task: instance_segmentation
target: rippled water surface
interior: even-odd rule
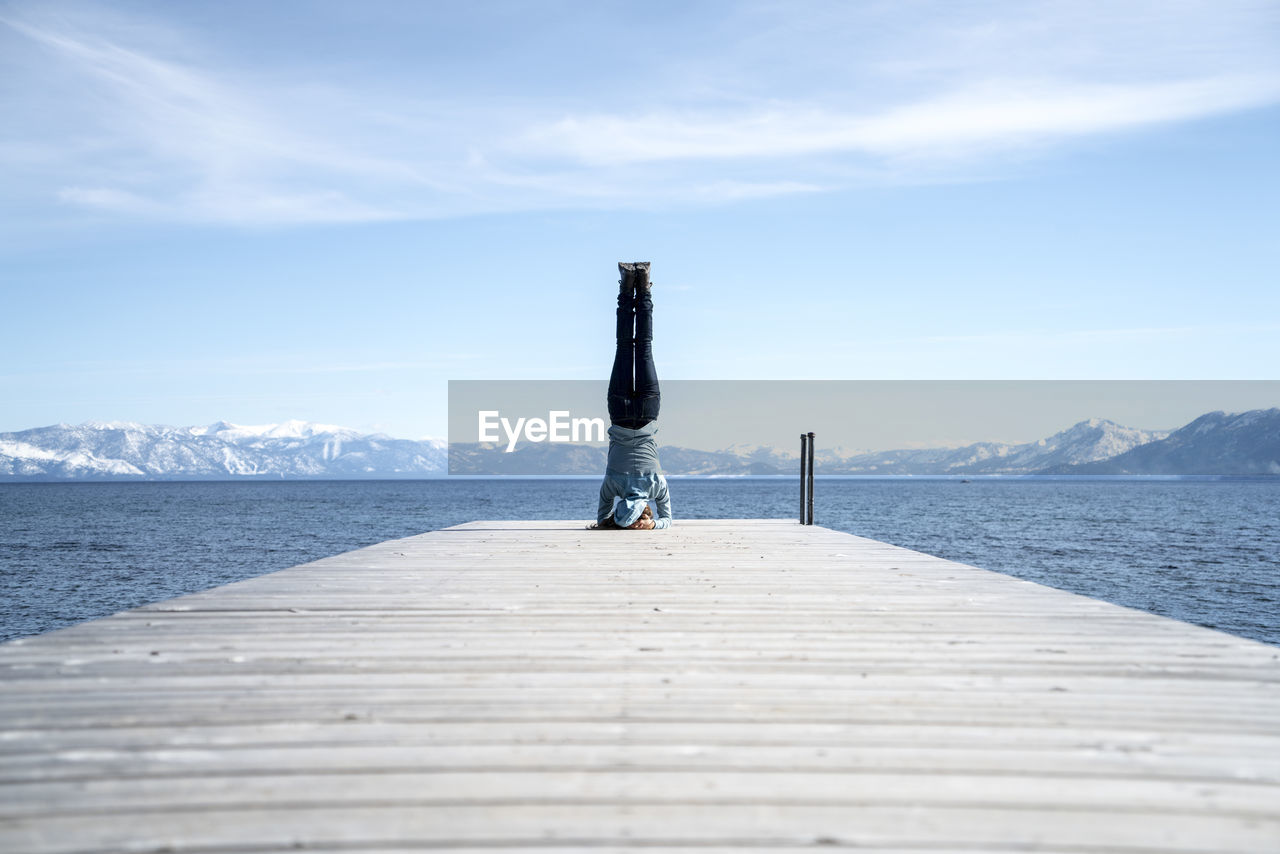
[[[0,485],[0,640],[32,634],[382,541],[477,519],[588,519],[594,512],[597,483],[590,480],[438,480],[362,482],[45,484]],[[1280,480],[1227,481],[1108,480],[901,480],[819,479],[815,514],[819,524],[1280,645]],[[674,480],[672,492],[677,525],[680,518],[795,518],[799,491],[794,479]]]

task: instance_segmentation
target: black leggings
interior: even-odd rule
[[[631,429],[637,429],[658,418],[660,404],[660,390],[652,352],[653,322],[653,304],[648,288],[643,288],[634,298],[629,294],[619,294],[617,316],[616,351],[608,389],[608,411],[612,423]]]

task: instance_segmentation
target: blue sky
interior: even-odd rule
[[[1210,2],[527,3],[0,3],[0,307],[0,431],[83,420],[250,424],[300,418],[411,437],[445,434],[448,379],[584,379],[607,375],[616,260],[653,260],[660,375],[683,379],[1276,379],[1280,342],[1280,3]]]

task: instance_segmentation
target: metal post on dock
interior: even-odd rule
[[[814,525],[814,441],[815,435],[812,431],[807,434],[808,455],[807,468],[807,525]]]
[[[807,475],[809,434],[800,433],[800,499],[799,520],[802,525],[807,524],[807,506],[808,486]]]
[[[814,525],[814,432],[801,433],[800,466],[800,524],[805,525]]]

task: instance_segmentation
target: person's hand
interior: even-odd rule
[[[655,524],[651,508],[646,504],[642,511],[641,515],[637,521],[628,527],[633,530],[649,530],[654,528]]]

